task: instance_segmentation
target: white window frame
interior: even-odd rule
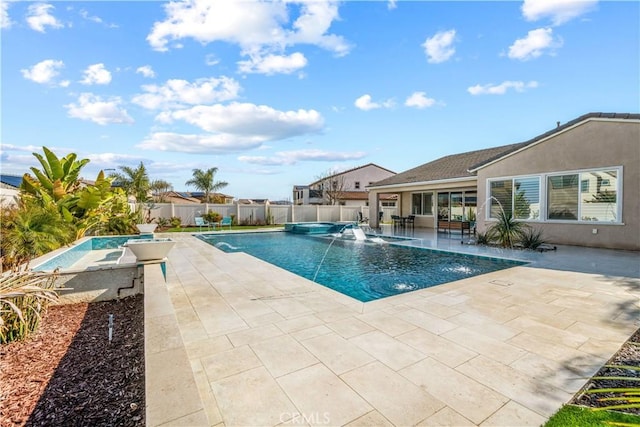
[[[538,179],[539,197],[539,214],[537,219],[520,219],[514,218],[515,221],[526,222],[542,222],[547,215],[542,213],[546,211],[546,187],[544,184],[543,175],[517,175],[513,176],[490,178],[486,179],[486,200],[484,203],[485,218],[489,221],[497,221],[497,218],[490,218],[491,210],[491,183],[498,181],[511,181],[512,189],[515,187],[514,180],[527,179]],[[515,211],[513,192],[512,190],[511,200],[511,213]],[[545,192],[543,195],[543,186]]]
[[[605,167],[563,171],[544,174],[544,194],[545,198],[544,215],[545,222],[551,223],[574,224],[597,224],[601,225],[614,224],[619,225],[623,224],[622,218],[623,206],[623,166],[615,166],[611,167]],[[549,177],[577,174],[580,183],[580,175],[584,173],[597,172],[602,172],[605,171],[616,171],[616,176],[617,183],[615,187],[616,191],[616,221],[591,221],[579,219],[582,217],[580,198],[578,201],[578,220],[569,220],[549,219],[547,215],[547,183]],[[579,198],[581,194],[581,189],[579,186]]]
[[[434,197],[435,192],[433,191],[416,191],[410,193],[410,201],[411,199],[410,211],[413,212],[413,195],[416,194],[430,194],[431,196],[431,210],[432,210],[430,214],[421,214],[416,216],[427,217],[433,217],[435,208]]]
[[[516,221],[538,223],[577,224],[618,225],[624,224],[622,216],[624,199],[623,196],[623,165],[615,166],[581,169],[558,171],[533,175],[518,175],[487,178],[485,181],[485,191],[486,199],[483,203],[484,216],[487,222],[494,222],[497,220],[490,217],[490,210],[491,182],[519,179],[530,178],[538,178],[540,185],[539,189],[540,195],[540,217],[538,220],[522,219]],[[617,175],[617,183],[615,187],[617,200],[616,221],[587,221],[579,219],[577,220],[565,220],[549,219],[547,209],[548,204],[547,183],[549,177],[594,172],[601,172],[603,171],[616,171]],[[578,218],[581,218],[581,210],[580,203],[578,203]],[[581,194],[581,184],[579,184],[579,194]]]

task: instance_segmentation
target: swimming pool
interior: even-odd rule
[[[393,244],[375,244],[333,238],[282,232],[264,233],[197,235],[200,239],[226,252],[244,252],[361,301],[366,302],[402,293],[425,288],[490,272],[525,264],[518,261],[476,256]]]

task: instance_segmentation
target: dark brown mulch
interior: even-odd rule
[[[616,380],[590,379],[583,388],[570,403],[572,404],[596,408],[616,404],[616,402],[599,401],[600,398],[607,397],[619,397],[621,393],[607,393],[585,394],[584,391],[596,388],[619,388],[623,387],[632,388],[636,388],[640,387],[640,381],[628,380],[626,378],[640,378],[640,372],[635,370],[625,369],[621,366],[629,366],[640,367],[640,329],[638,329],[620,349],[597,373],[594,377],[612,376],[625,378]],[[640,408],[627,408],[623,409],[617,409],[618,411],[636,415],[640,415]],[[617,367],[607,367],[615,365]]]
[[[144,366],[144,331],[143,296],[139,295],[120,300],[86,304],[51,306],[43,317],[39,331],[24,341],[0,346],[0,426],[109,426],[143,426],[145,421]],[[109,314],[113,314],[113,334],[111,344],[108,339]]]

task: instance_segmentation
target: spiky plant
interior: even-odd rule
[[[0,276],[0,344],[23,339],[38,328],[41,318],[49,302],[56,301],[58,296],[54,288],[57,274],[47,274],[30,271],[10,271]]]
[[[521,245],[525,248],[534,250],[546,242],[544,239],[542,230],[529,227],[525,227],[521,235],[520,240]]]
[[[498,215],[498,222],[494,223],[488,230],[488,235],[491,236],[491,239],[503,247],[513,248],[514,244],[518,243],[521,239],[523,233],[527,225],[524,223],[516,221],[510,212],[508,213],[503,210],[501,210]]]

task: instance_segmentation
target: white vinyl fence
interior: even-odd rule
[[[180,217],[182,226],[194,226],[196,217],[212,211],[224,216],[229,216],[233,218],[234,224],[245,225],[284,224],[290,222],[316,222],[357,221],[359,217],[358,212],[362,213],[363,220],[369,218],[369,207],[345,206],[311,205],[297,205],[245,204],[193,204],[153,203],[151,210],[151,217],[156,223],[159,218],[169,219],[175,217]],[[396,214],[396,208],[383,208],[384,219],[390,219],[391,214]],[[135,209],[135,205],[131,207]]]

